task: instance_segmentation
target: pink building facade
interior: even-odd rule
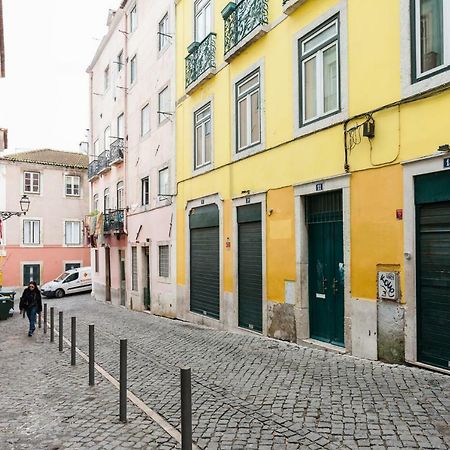
[[[89,173],[91,188],[91,209],[98,219],[91,254],[93,271],[94,293],[96,298],[137,310],[149,310],[155,314],[176,317],[175,240],[175,210],[173,199],[175,191],[175,100],[174,72],[175,68],[175,44],[174,40],[175,18],[174,4],[168,0],[153,2],[135,0],[123,2],[118,10],[109,14],[108,21],[109,29],[88,69],[91,80],[91,159]]]
[[[69,268],[90,266],[89,250],[85,242],[84,229],[84,219],[88,212],[89,196],[89,189],[87,181],[87,156],[82,154],[49,150],[40,150],[0,156],[0,211],[20,211],[19,201],[24,194],[31,200],[28,213],[19,217],[15,216],[3,221],[0,245],[0,280],[4,288],[19,289],[31,280],[41,284],[53,279]]]

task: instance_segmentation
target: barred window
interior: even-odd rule
[[[132,247],[132,290],[137,292],[138,288],[138,279],[137,258],[137,247]]]
[[[169,276],[169,245],[160,245],[159,248],[159,276],[162,277],[168,278]]]

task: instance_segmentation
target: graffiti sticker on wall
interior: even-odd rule
[[[377,283],[378,299],[399,300],[399,279],[398,272],[378,272],[377,279]]]

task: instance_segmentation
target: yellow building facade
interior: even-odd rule
[[[222,0],[179,0],[176,7],[177,67],[176,133],[177,137],[177,260],[178,316],[186,320],[226,329],[242,329],[293,342],[309,341],[340,348],[360,357],[432,365],[446,371],[450,355],[450,299],[444,287],[450,287],[450,208],[449,133],[450,33],[450,8],[440,0],[244,0],[235,3]],[[426,229],[432,217],[439,218]],[[439,269],[429,263],[438,260]]]

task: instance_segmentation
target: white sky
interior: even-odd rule
[[[121,0],[3,0],[5,37],[6,79],[0,79],[0,127],[9,128],[9,150],[24,150],[44,148],[78,151],[80,142],[86,140],[86,130],[89,126],[88,76],[85,71],[92,59],[100,40],[107,31],[106,24],[108,9],[117,9]]]

